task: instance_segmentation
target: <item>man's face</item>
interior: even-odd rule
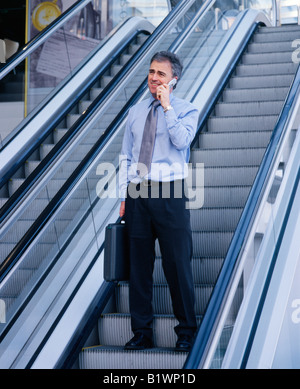
[[[150,92],[155,99],[156,97],[156,90],[159,85],[165,84],[169,83],[172,79],[173,78],[172,69],[170,62],[168,60],[161,62],[155,60],[151,63],[148,75],[148,85]]]

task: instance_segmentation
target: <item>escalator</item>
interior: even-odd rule
[[[18,237],[6,258],[0,286],[0,297],[7,307],[6,322],[0,324],[1,355],[0,366],[6,368],[69,368],[78,362],[81,368],[182,368],[188,354],[174,352],[175,336],[173,329],[175,324],[169,293],[162,270],[158,245],[154,278],[155,348],[141,353],[123,351],[122,346],[131,337],[128,304],[128,283],[103,283],[104,226],[117,219],[119,203],[115,193],[117,183],[115,171],[108,171],[103,180],[103,163],[117,168],[126,117],[129,107],[145,95],[146,85],[144,81],[152,54],[159,50],[168,49],[177,53],[183,61],[185,71],[175,93],[201,107],[198,133],[192,148],[191,161],[194,167],[192,189],[203,190],[203,183],[195,164],[204,164],[204,203],[201,209],[191,209],[194,251],[192,262],[196,296],[196,311],[200,328],[205,319],[218,277],[226,263],[226,257],[255,179],[297,68],[290,60],[292,51],[291,42],[299,33],[299,28],[294,26],[282,29],[258,27],[259,22],[267,21],[257,13],[241,12],[230,30],[225,13],[217,20],[213,1],[208,1],[200,7],[192,19],[185,17],[195,1],[179,3],[161,27],[155,31],[133,58],[131,63],[140,59],[138,80],[137,68],[123,76],[132,93],[114,119],[105,119],[103,107],[97,99],[91,115],[85,120],[78,118],[82,134],[86,130],[88,135],[103,122],[107,129],[87,150],[71,147],[53,168],[55,190],[48,188],[48,181],[36,195],[37,200],[47,199],[47,203],[24,234]],[[75,168],[71,163],[76,157],[78,162]],[[60,179],[54,176],[58,171],[62,175]],[[272,54],[274,47],[281,55]],[[115,95],[107,104],[117,100]],[[216,68],[218,77],[213,74]],[[28,208],[27,216],[32,214]]]
[[[195,167],[197,163],[204,163],[205,175],[204,206],[198,210],[191,210],[194,252],[192,262],[196,300],[196,313],[200,323],[230,244],[264,154],[271,138],[272,134],[298,66],[291,61],[292,48],[291,43],[299,35],[300,27],[296,26],[275,28],[260,27],[253,37],[206,123],[203,130],[198,136],[191,153],[191,161]],[[102,315],[98,325],[100,346],[84,348],[80,355],[80,367],[85,368],[117,369],[122,368],[182,368],[187,355],[173,351],[176,339],[173,327],[177,324],[172,314],[172,306],[161,264],[159,248],[157,248],[157,257],[154,275],[154,290],[153,305],[155,314],[154,333],[155,349],[141,352],[129,352],[121,349],[125,342],[132,337],[128,301],[128,283],[120,283],[115,292],[115,309]],[[217,358],[212,367],[218,366]]]
[[[122,131],[114,135],[113,129],[119,125],[131,104],[143,93],[145,86],[145,76],[151,56],[156,50],[165,50],[174,42],[181,42],[180,36],[186,38],[191,32],[200,12],[202,19],[202,26],[210,31],[204,36],[198,33],[194,34],[193,41],[198,47],[196,53],[211,46],[216,47],[224,35],[222,31],[215,34],[213,28],[215,20],[214,12],[209,10],[208,1],[192,19],[184,17],[186,12],[196,1],[190,1],[178,5],[143,45],[131,59],[132,53],[125,54],[125,66],[117,69],[115,79],[107,81],[107,68],[102,75],[107,85],[107,90],[100,91],[96,88],[90,92],[90,88],[81,93],[80,97],[89,95],[85,102],[81,102],[81,108],[72,102],[71,110],[67,112],[68,117],[59,122],[58,127],[62,127],[62,133],[67,132],[55,146],[51,142],[54,138],[54,133],[60,133],[57,128],[47,136],[51,149],[43,159],[43,162],[26,160],[26,170],[30,171],[27,179],[21,178],[21,187],[16,190],[9,199],[3,199],[5,210],[2,214],[1,252],[3,256],[1,262],[1,301],[5,301],[6,311],[6,325],[2,325],[1,338],[3,340],[22,312],[24,307],[52,268],[56,266],[59,256],[64,255],[68,246],[85,222],[86,214],[97,205],[101,210],[101,219],[92,222],[104,226],[107,218],[116,199],[108,201],[109,205],[101,199],[97,190],[99,178],[98,168],[93,173],[93,177],[83,182],[83,187],[68,204],[67,209],[59,213],[49,231],[42,231],[61,204],[76,184],[75,177],[79,180],[83,169],[87,169],[90,163],[106,145],[110,138],[114,138],[113,146],[104,156],[106,163],[117,160],[122,137]],[[131,50],[137,34],[135,33],[119,55],[124,57],[124,51]],[[94,93],[99,94],[95,101],[90,104],[90,96]],[[101,249],[100,233],[96,237],[96,246]],[[137,28],[139,36],[149,34]],[[66,120],[70,121],[70,129],[66,130]],[[8,177],[10,186],[19,180],[12,180]],[[17,170],[25,170],[21,162]],[[14,196],[13,205],[6,206],[11,200]],[[78,117],[78,111],[84,109],[83,114]],[[179,22],[181,28],[173,28]],[[70,131],[70,139],[64,140]],[[57,145],[59,150],[52,155]],[[117,56],[113,62],[121,60]],[[95,240],[93,233],[90,239]],[[94,58],[90,58],[88,66]],[[26,189],[22,192],[22,185]]]

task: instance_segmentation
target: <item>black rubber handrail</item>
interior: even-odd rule
[[[240,251],[245,241],[249,225],[254,216],[257,203],[261,195],[270,168],[286,123],[288,119],[290,110],[297,94],[297,91],[300,85],[300,69],[299,67],[292,85],[276,124],[268,146],[265,153],[248,198],[236,230],[232,239],[230,246],[211,296],[202,321],[201,322],[193,347],[184,365],[184,369],[197,369],[203,361],[208,348],[222,307],[224,303],[233,278],[239,257]],[[248,43],[257,26],[254,26],[250,35],[247,40]]]

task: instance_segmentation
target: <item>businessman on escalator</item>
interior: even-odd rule
[[[121,201],[120,216],[124,216],[128,230],[130,253],[130,302],[131,324],[134,336],[124,347],[128,350],[140,350],[153,347],[152,276],[155,257],[155,240],[158,239],[162,256],[162,265],[169,287],[175,316],[178,321],[175,330],[178,337],[176,349],[180,351],[189,351],[196,328],[196,319],[194,311],[194,291],[191,267],[192,241],[189,211],[186,206],[187,199],[184,188],[184,182],[187,172],[186,166],[189,161],[189,147],[195,135],[198,118],[198,111],[192,104],[174,96],[173,92],[182,72],[182,66],[177,56],[170,52],[158,52],[151,58],[148,76],[148,85],[151,96],[130,109],[124,136],[121,155],[120,182]]]

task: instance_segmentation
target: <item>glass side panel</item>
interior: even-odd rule
[[[241,248],[240,258],[241,264],[236,274],[241,274],[240,278],[234,280],[230,292],[228,292],[229,297],[225,304],[227,305],[226,309],[221,321],[221,329],[216,337],[208,367],[214,369],[223,367],[224,360],[231,336],[234,330],[239,311],[243,302],[249,293],[249,280],[251,279],[255,263],[259,263],[261,253],[260,249],[268,227],[272,232],[272,241],[275,248],[276,244],[275,239],[277,235],[279,227],[274,224],[275,212],[279,200],[278,194],[283,181],[289,157],[294,144],[298,126],[299,126],[298,118],[294,116],[294,121],[290,124],[292,129],[285,138],[284,142],[284,146],[281,152],[281,161],[274,169],[276,170],[270,181],[270,188],[266,195],[266,199],[257,218],[253,223],[253,230],[249,235],[245,247]],[[297,283],[292,285],[291,300],[295,305],[294,313],[291,305],[289,305],[282,332],[280,342],[284,341],[291,334],[287,334],[287,329],[296,331],[299,310],[296,289],[297,291]],[[288,348],[290,344],[285,343],[287,354],[292,351]],[[252,311],[248,320],[253,321]],[[292,313],[296,322],[291,321]],[[298,270],[297,274],[299,274],[299,265]],[[300,112],[298,106],[298,114]],[[279,346],[283,346],[282,342]]]

